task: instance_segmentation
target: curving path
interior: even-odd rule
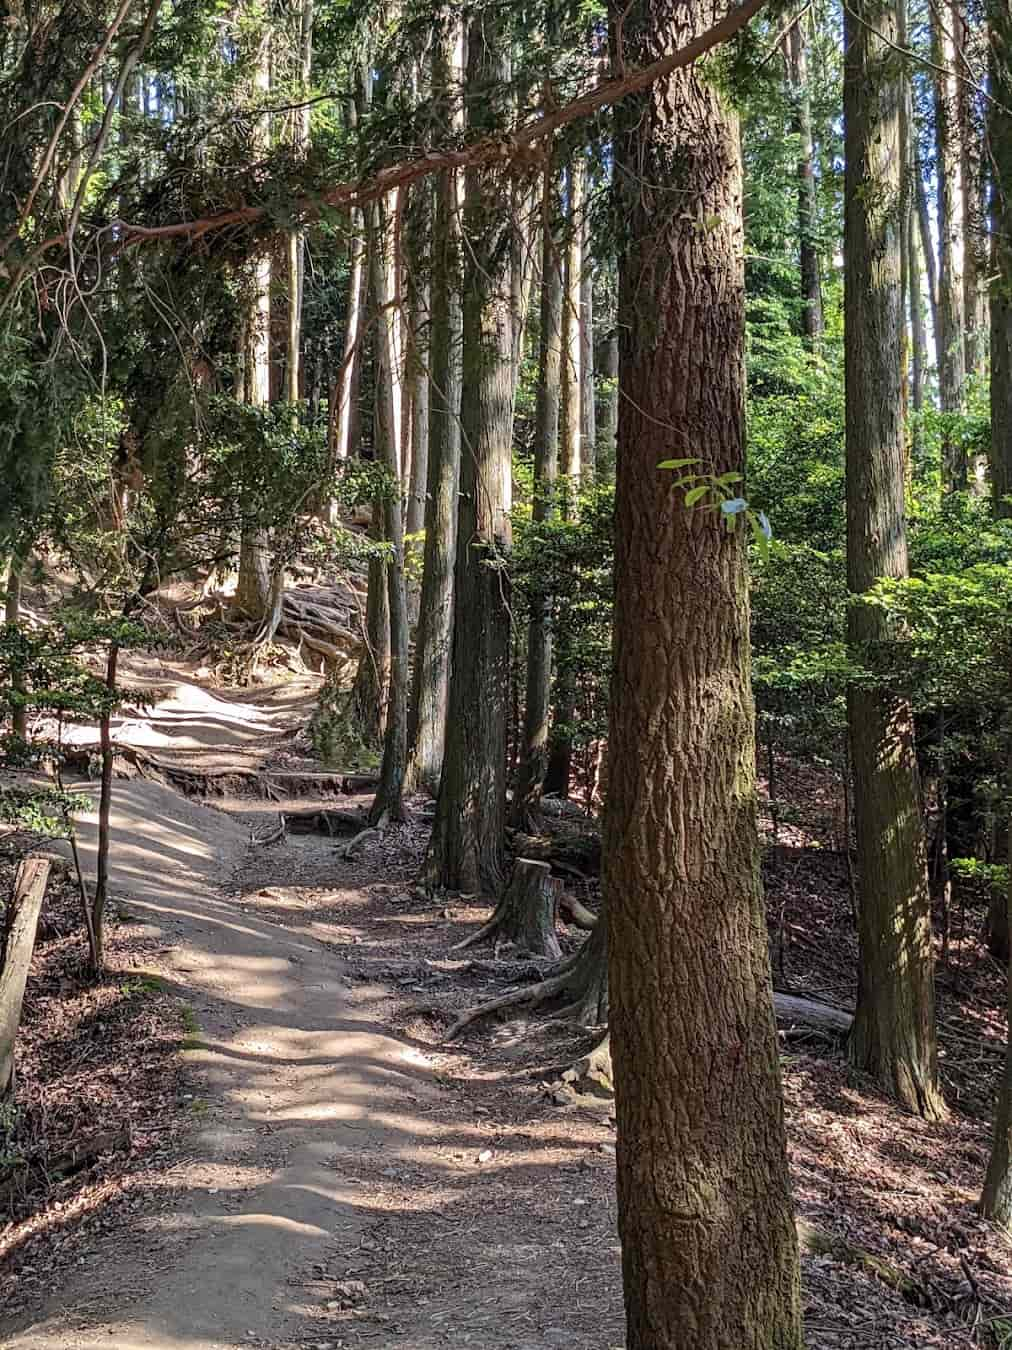
[[[360,1203],[350,1168],[343,1172],[339,1160],[358,1150],[409,1151],[425,1128],[418,1108],[438,1093],[422,1056],[382,1031],[369,1014],[378,992],[345,980],[339,959],[322,944],[249,916],[224,891],[246,846],[246,831],[226,815],[190,802],[165,787],[139,779],[114,785],[112,891],[159,934],[167,949],[166,964],[200,1023],[203,1049],[190,1053],[211,1106],[191,1150],[194,1158],[168,1196],[168,1207],[145,1231],[128,1233],[121,1247],[61,1292],[60,1308],[3,1338],[7,1350],[232,1350],[252,1347],[338,1345],[323,1334],[310,1334],[313,1309],[305,1276],[322,1267],[340,1277],[373,1214]],[[228,748],[283,729],[272,710],[178,691],[143,722],[146,738],[182,738]],[[94,860],[94,818],[82,829],[86,862]],[[126,726],[117,739],[132,743]]]

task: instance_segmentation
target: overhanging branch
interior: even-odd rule
[[[764,6],[767,0],[746,0],[706,32],[683,47],[646,66],[603,80],[585,93],[558,108],[545,110],[507,136],[485,138],[459,150],[427,153],[383,168],[364,180],[337,184],[314,198],[301,199],[294,204],[294,215],[308,221],[328,208],[361,207],[437,172],[508,163],[537,151],[538,144],[560,130],[649,87],[653,83],[689,65],[732,37]],[[250,205],[196,219],[157,226],[140,226],[121,221],[114,222],[122,246],[174,238],[196,240],[208,234],[236,226],[253,225],[269,216],[266,206]],[[60,246],[66,238],[62,235],[49,239],[40,247],[44,251]]]

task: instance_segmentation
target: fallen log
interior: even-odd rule
[[[333,809],[304,808],[294,811],[286,811],[282,813],[287,830],[293,834],[319,834],[330,837],[334,837],[364,828],[367,822],[361,815],[352,812]]]
[[[930,1291],[890,1261],[816,1227],[805,1219],[797,1218],[796,1224],[799,1246],[802,1254],[821,1256],[864,1272],[898,1293],[906,1302],[919,1306],[930,1306]]]
[[[774,1004],[777,1020],[788,1039],[815,1033],[831,1040],[842,1040],[849,1034],[853,1020],[852,1014],[832,1005],[784,993],[774,992]]]

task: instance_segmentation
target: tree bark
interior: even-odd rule
[[[624,223],[625,247],[620,262],[620,402],[616,488],[615,623],[603,877],[610,931],[611,1031],[618,1125],[617,1169],[628,1350],[798,1350],[802,1345],[797,1247],[790,1197],[766,931],[758,866],[745,531],[724,529],[719,514],[688,509],[657,466],[665,457],[703,454],[708,472],[742,471],[744,451],[744,284],[741,164],[737,120],[698,69],[675,74],[615,109],[617,216]],[[624,62],[639,67],[704,28],[714,13],[706,0],[613,0],[612,19],[625,35]]]
[[[254,407],[265,407],[270,403],[271,259],[266,253],[253,262],[249,303],[243,326],[245,338],[243,358],[245,401]],[[258,522],[243,522],[235,603],[240,614],[259,624],[270,624],[273,587],[270,537],[269,531]],[[254,98],[266,100],[270,90],[269,34],[260,34],[258,38],[252,76]],[[266,153],[269,146],[269,115],[262,114],[256,118],[255,145],[258,152]]]
[[[1012,1228],[1012,965],[1008,967],[1006,1014],[1006,1053],[1000,1085],[994,1125],[994,1137],[979,1207],[981,1213],[1007,1229]],[[1004,2],[1006,6],[1006,17],[1000,39],[1002,57],[1012,56],[1012,48],[1008,45],[1012,27],[1008,22],[1007,0],[991,0],[991,9]],[[1007,935],[1012,924],[1012,820],[1009,824],[1010,858],[1010,874],[1004,927]],[[1010,961],[1006,941],[1006,962]]]
[[[595,474],[596,448],[596,425],[594,347],[594,310],[593,306],[594,278],[591,256],[589,219],[585,213],[583,224],[582,258],[583,268],[580,285],[580,412],[581,478],[584,483],[592,481]]]
[[[546,522],[555,512],[559,454],[559,429],[563,282],[558,221],[557,172],[550,166],[543,176],[541,216],[542,237],[539,358],[534,441],[534,498],[532,512],[535,522]],[[524,721],[520,769],[513,817],[518,828],[529,829],[536,819],[548,764],[552,652],[552,595],[539,590],[531,597],[528,629]]]
[[[456,564],[456,604],[445,756],[427,869],[430,883],[459,891],[498,894],[502,885],[506,794],[506,762],[510,656],[510,601],[508,561],[511,544],[511,451],[513,416],[513,316],[511,298],[509,223],[502,210],[502,185],[492,171],[477,169],[468,172],[463,231],[470,243],[465,265],[463,328],[462,458]],[[469,123],[474,134],[491,134],[500,123],[498,103],[509,78],[508,49],[497,18],[487,13],[470,25],[468,48]]]
[[[938,362],[940,321],[939,314],[939,293],[937,256],[931,230],[929,206],[925,184],[923,163],[919,154],[915,154],[915,166],[914,189],[918,229],[925,266],[932,335],[936,357],[935,363],[937,368]]]
[[[422,785],[435,794],[442,770],[453,636],[454,580],[461,449],[460,426],[461,388],[461,267],[460,174],[450,169],[437,179],[432,242],[428,457],[423,568],[408,730],[409,751],[407,777],[409,786]],[[460,125],[456,105],[461,73],[463,35],[459,24],[442,24],[433,45],[432,84],[435,98],[450,104],[449,122]]]
[[[384,744],[379,787],[370,812],[370,824],[375,824],[385,816],[394,821],[404,820],[403,796],[407,753],[407,713],[409,678],[409,622],[404,566],[404,521],[395,393],[399,373],[395,327],[399,320],[391,291],[388,258],[393,239],[382,205],[374,204],[369,256],[373,289],[377,301],[376,382],[376,411],[374,427],[375,458],[387,470],[387,483],[383,498],[383,529],[389,552],[385,567],[388,596],[390,663]]]
[[[114,763],[114,753],[111,735],[112,703],[116,695],[119,646],[114,639],[109,645],[106,667],[105,682],[110,704],[101,714],[99,727],[100,737],[101,771],[96,862],[96,882],[91,911],[91,922],[88,932],[91,968],[98,975],[104,969],[104,919],[108,896],[108,881],[111,832],[110,825]]]
[[[38,920],[50,870],[50,862],[39,858],[27,858],[19,864],[4,918],[3,947],[0,962],[0,1103],[9,1102],[15,1095],[15,1046],[20,1023],[25,988],[35,943]]]
[[[299,402],[301,394],[301,350],[305,233],[301,228],[288,235],[286,255],[287,271],[286,400],[291,403]],[[312,68],[314,13],[314,0],[301,0],[300,16],[299,61],[300,94],[303,100],[308,99]],[[311,108],[307,104],[292,111],[292,150],[297,159],[304,158],[309,149]]]
[[[991,359],[990,400],[991,422],[990,457],[993,511],[998,518],[1012,517],[1012,330],[1012,115],[1008,110],[1012,105],[1012,18],[1008,0],[990,0],[989,9],[991,36],[989,64],[992,96],[989,106],[988,142],[992,171],[992,279],[990,287],[990,353]]]
[[[818,350],[824,329],[820,263],[818,249],[818,209],[815,183],[811,104],[808,86],[807,65],[802,22],[800,17],[790,28],[786,40],[790,94],[793,113],[793,130],[799,139],[799,152],[796,169],[798,188],[797,206],[802,310],[802,331],[810,351]]]
[[[583,222],[586,166],[582,157],[578,155],[571,160],[566,173],[566,204],[567,226],[564,260],[564,287],[562,317],[562,356],[560,422],[560,472],[566,480],[563,486],[573,496],[577,491],[581,474],[581,400],[582,396],[581,365],[582,348],[580,327],[581,287],[583,268]]]
[[[365,744],[373,746],[385,740],[387,700],[390,682],[391,654],[389,595],[384,559],[374,557],[369,559],[365,623],[365,644],[360,657],[350,696],[351,714]],[[383,503],[374,502],[370,534],[375,541],[383,538]]]
[[[863,596],[879,578],[907,575],[904,488],[905,449],[900,398],[901,308],[899,214],[900,176],[899,116],[903,83],[890,46],[897,38],[897,1],[862,0],[846,17],[845,98],[845,341],[848,587],[853,596]],[[850,1050],[852,1061],[911,1109],[934,1120],[944,1113],[937,1080],[930,905],[912,712],[909,703],[885,689],[853,684],[848,693],[860,898],[859,928],[860,948],[859,994]],[[863,659],[890,636],[879,609],[852,603],[848,621],[849,640]]]
[[[965,334],[965,368],[968,375],[984,375],[987,346],[987,261],[984,195],[982,179],[983,149],[982,121],[975,110],[975,92],[972,80],[965,78],[966,72],[983,69],[985,53],[988,49],[987,26],[969,18],[966,0],[954,0],[951,9],[954,34],[959,51],[958,73],[964,77],[957,80],[957,106],[963,191],[961,227],[964,249],[964,271],[963,275]]]
[[[939,299],[937,340],[940,408],[943,413],[957,413],[963,409],[966,377],[966,327],[964,307],[963,166],[959,130],[959,63],[953,37],[953,23],[957,16],[953,4],[941,2],[931,10],[933,61],[941,69],[935,73],[934,92],[937,192],[937,217],[939,248]],[[949,429],[943,435],[942,462],[943,489],[950,492],[966,487],[968,470],[965,450]]]

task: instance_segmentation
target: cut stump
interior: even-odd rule
[[[561,953],[556,932],[557,915],[560,887],[551,875],[549,863],[526,858],[517,858],[509,884],[495,908],[491,917],[477,932],[458,944],[458,949],[464,949],[491,938],[497,955],[502,948],[509,948],[552,961],[559,960]]]

